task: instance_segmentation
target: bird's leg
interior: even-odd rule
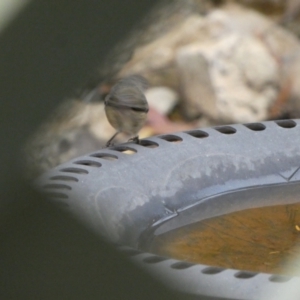
[[[139,141],[139,136],[138,135],[134,137],[129,139],[128,142],[136,142],[134,143],[139,144],[140,140]]]
[[[120,131],[116,131],[116,133],[110,138],[106,144],[106,147],[108,147],[112,145],[112,142],[115,137],[120,133]]]

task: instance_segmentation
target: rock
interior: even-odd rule
[[[296,118],[300,118],[300,58],[299,51],[295,56],[290,58],[286,72],[286,83],[282,90],[287,93],[282,93],[282,102],[285,102],[281,106],[280,111],[287,113],[289,113],[291,117]]]
[[[275,59],[259,37],[254,35],[251,31],[252,21],[249,25],[246,20],[248,15],[251,20],[256,18],[256,24],[265,22],[264,18],[248,12],[241,11],[238,18],[233,18],[229,11],[217,10],[206,18],[211,32],[211,38],[203,42],[179,48],[177,55],[177,63],[182,82],[183,98],[186,102],[186,111],[191,118],[195,114],[204,114],[215,120],[226,122],[248,122],[264,120],[268,117],[268,112],[277,95],[279,83],[279,67]],[[238,27],[238,22],[242,22]]]
[[[179,50],[177,56],[177,65],[180,81],[180,87],[184,100],[183,108],[185,115],[188,119],[194,119],[198,117],[202,114],[205,114],[214,119],[218,118],[216,103],[217,101],[214,88],[211,81],[209,61],[203,54],[199,47],[187,46]]]
[[[210,12],[205,17],[192,14],[164,35],[151,43],[137,48],[132,58],[120,72],[119,76],[137,73],[141,74],[147,78],[152,86],[161,85],[168,86],[180,93],[186,117],[192,119],[204,115],[218,122],[247,122],[264,120],[270,116],[269,112],[275,104],[280,90],[286,81],[286,76],[290,71],[292,66],[286,63],[289,57],[299,50],[299,42],[297,38],[259,13],[235,4],[230,4]]]
[[[141,74],[148,80],[151,85],[159,85],[156,80],[157,76],[160,78],[160,85],[165,85],[165,83],[171,84],[171,87],[177,87],[176,79],[177,75],[176,69],[172,68],[178,47],[188,44],[200,39],[208,34],[204,30],[204,19],[201,15],[193,14],[183,20],[162,36],[150,43],[137,48],[134,52],[131,60],[126,63],[119,73],[118,77],[124,77],[133,74]],[[167,77],[172,76],[172,83]],[[165,71],[167,69],[167,75]],[[162,76],[159,76],[162,72]]]
[[[279,68],[275,60],[260,40],[252,36],[241,37],[233,35],[231,40],[224,41],[223,47],[223,55],[216,57],[211,70],[213,84],[216,90],[218,119],[233,122],[248,122],[261,121],[267,119],[269,110],[272,104],[276,99],[279,86]]]
[[[178,102],[179,98],[178,94],[173,90],[167,87],[166,87],[160,86],[162,87],[154,87],[150,88],[145,91],[145,95],[149,104],[149,106],[155,108],[160,114],[164,115],[168,115],[172,110]]]
[[[277,93],[279,81],[279,71],[275,61],[273,58],[262,45],[260,41],[252,37],[242,37],[233,34],[228,36],[223,40],[214,45],[206,44],[188,46],[180,51],[178,55],[179,65],[183,79],[183,90],[187,108],[192,110],[194,114],[204,114],[213,119],[226,122],[246,122],[259,121],[267,118],[269,107],[275,101]],[[198,70],[194,68],[189,69],[189,66],[199,66]],[[189,64],[183,64],[181,63],[189,59]],[[207,70],[204,68],[200,69],[201,64],[206,66]],[[205,63],[200,62],[205,59]]]

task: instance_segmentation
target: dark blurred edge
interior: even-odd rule
[[[154,0],[104,0],[99,1],[67,0],[55,1],[37,0],[32,2],[0,36],[0,98],[2,103],[0,112],[1,154],[0,259],[0,299],[175,299],[173,295],[158,283],[129,263],[109,245],[85,228],[70,216],[62,212],[50,202],[46,201],[24,182],[20,173],[20,147],[29,134],[62,99],[87,80],[99,62],[112,47],[132,26],[132,22],[137,20],[154,4]]]

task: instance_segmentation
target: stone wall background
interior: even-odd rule
[[[37,131],[30,139],[24,149],[27,160],[27,175],[32,178],[49,169],[70,159],[101,148],[115,131],[107,121],[105,116],[103,100],[113,84],[120,78],[133,74],[140,74],[148,80],[150,85],[146,93],[150,108],[147,123],[140,133],[140,137],[223,124],[256,122],[275,119],[300,117],[300,0],[214,0],[176,0],[174,1],[162,1],[135,30],[125,36],[106,59],[105,64],[99,67],[96,78],[79,88],[75,98],[63,100],[61,105]],[[124,142],[129,138],[121,134],[117,142]]]

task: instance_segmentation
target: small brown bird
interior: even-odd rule
[[[110,146],[113,140],[121,132],[134,136],[128,141],[133,141],[139,144],[139,138],[138,133],[144,124],[146,119],[149,108],[146,98],[144,94],[144,90],[148,85],[147,81],[141,76],[137,75],[133,75],[122,79],[115,84],[105,99],[105,110],[107,118],[110,124],[116,129],[116,133],[110,138],[106,145],[107,147]]]

